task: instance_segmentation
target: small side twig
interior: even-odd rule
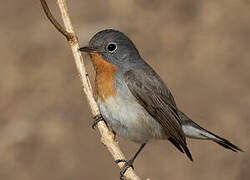
[[[54,17],[51,12],[45,0],[40,0],[41,3],[43,8],[46,15],[50,21],[58,31],[62,33],[67,39],[68,40],[70,40],[72,38],[72,34],[68,33],[58,22]]]
[[[77,69],[79,73],[83,88],[84,91],[87,97],[88,102],[90,106],[93,116],[100,114],[96,101],[94,99],[93,92],[85,67],[82,56],[78,49],[79,49],[79,46],[76,34],[75,33],[72,25],[70,19],[67,6],[65,0],[57,0],[58,5],[61,13],[62,18],[64,23],[65,29],[62,27],[54,17],[50,11],[46,2],[46,0],[40,0],[41,3],[45,13],[50,21],[55,26],[58,31],[64,35],[67,39],[71,48],[73,54]],[[101,135],[101,141],[107,148],[115,160],[120,159],[125,159],[125,157],[117,143],[114,139],[114,134],[110,131],[109,130],[106,125],[103,121],[100,121],[97,125],[99,131]],[[140,180],[140,177],[136,175],[135,171],[131,168],[130,168],[125,172],[125,177],[135,180]],[[122,168],[124,164],[125,163],[118,163],[119,167]]]

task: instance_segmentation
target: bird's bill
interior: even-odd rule
[[[84,52],[90,53],[91,52],[95,52],[97,51],[93,48],[86,46],[87,47],[83,47],[79,48],[79,51]]]

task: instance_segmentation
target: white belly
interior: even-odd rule
[[[105,104],[100,101],[98,103],[100,110],[104,118],[110,126],[119,136],[124,137],[136,142],[140,143],[144,143],[151,139],[158,139],[167,138],[167,136],[163,130],[160,124],[150,116],[144,108],[137,102],[135,98],[123,97],[119,97],[117,94],[116,98],[110,97],[106,99]]]

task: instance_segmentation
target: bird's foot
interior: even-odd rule
[[[125,163],[122,168],[120,172],[120,180],[123,180],[125,172],[126,172],[129,167],[132,167],[130,168],[134,169],[133,165],[134,159],[131,159],[128,161],[121,159],[119,159],[115,161],[116,163],[125,162]]]
[[[97,115],[93,117],[94,121],[92,125],[92,128],[95,129],[95,128],[98,123],[98,122],[103,121],[104,121],[106,125],[107,125],[107,124],[102,115],[100,114]]]

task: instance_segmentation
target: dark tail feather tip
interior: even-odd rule
[[[217,143],[227,149],[229,149],[235,152],[240,151],[241,152],[245,152],[243,150],[238,147],[227,140],[222,138],[221,139],[220,137],[221,141],[214,141]]]

